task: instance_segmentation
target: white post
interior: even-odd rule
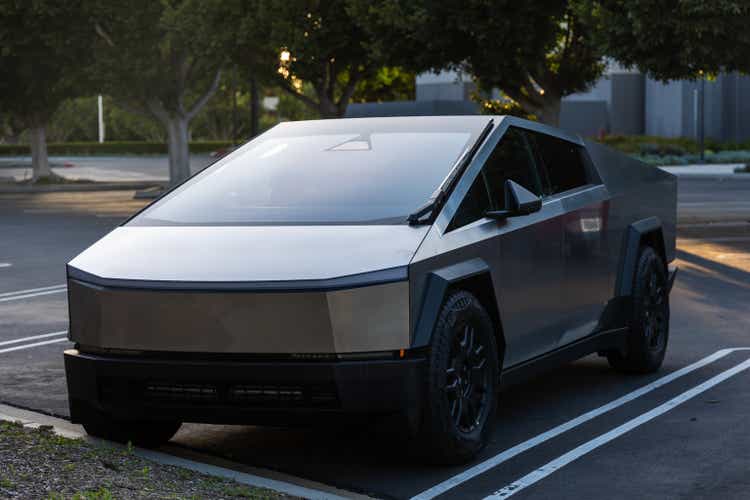
[[[98,123],[99,143],[103,143],[105,139],[105,129],[103,113],[103,100],[102,95],[98,95]]]

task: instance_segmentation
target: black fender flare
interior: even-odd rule
[[[655,246],[660,255],[665,259],[662,223],[658,217],[650,217],[633,222],[629,225],[622,240],[622,246],[613,297],[607,304],[599,320],[598,330],[618,329],[627,326],[632,304],[633,280],[636,270],[641,246],[645,240]]]
[[[440,309],[443,303],[448,290],[451,286],[465,280],[483,275],[487,275],[491,282],[489,265],[482,258],[477,258],[461,262],[429,272],[426,277],[426,283],[418,311],[413,333],[412,348],[418,348],[427,347],[430,343]],[[491,295],[495,296],[493,288]]]
[[[638,257],[641,245],[644,241],[648,241],[654,245],[656,250],[660,254],[666,265],[666,261],[662,222],[658,217],[650,217],[631,223],[628,227],[623,239],[620,261],[615,286],[614,297],[628,297],[632,295],[633,279],[636,270]]]

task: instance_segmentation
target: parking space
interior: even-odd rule
[[[504,391],[492,441],[472,465],[457,467],[428,467],[406,451],[402,431],[394,422],[362,422],[347,427],[283,429],[194,425],[185,425],[168,448],[176,451],[187,448],[264,469],[270,469],[381,498],[601,498],[668,498],[739,497],[750,488],[750,436],[746,424],[750,411],[749,370],[737,368],[750,359],[750,351],[722,351],[727,348],[750,347],[746,308],[750,298],[750,226],[735,218],[729,225],[692,225],[681,229],[677,264],[682,268],[671,297],[672,315],[670,347],[662,372],[648,376],[627,376],[612,371],[603,358],[591,356]],[[45,200],[26,195],[0,196],[0,264],[0,295],[0,402],[63,416],[68,414],[61,352],[66,347],[67,307],[64,286],[64,263],[143,204],[132,200],[132,193],[124,192],[110,196],[56,195]]]

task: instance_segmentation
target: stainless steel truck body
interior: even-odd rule
[[[667,347],[669,315],[668,295],[676,271],[668,267],[675,255],[676,183],[674,176],[601,146],[547,126],[507,116],[473,116],[326,120],[282,123],[192,177],[131,218],[69,263],[70,338],[77,346],[65,353],[72,420],[83,423],[92,434],[153,444],[169,439],[181,422],[298,423],[317,417],[399,414],[436,460],[464,461],[480,450],[491,430],[498,388],[551,366],[597,352],[621,370],[646,372],[658,369]]]

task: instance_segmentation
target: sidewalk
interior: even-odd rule
[[[658,167],[663,170],[677,176],[684,177],[692,176],[701,177],[724,177],[733,176],[744,177],[750,180],[750,174],[742,173],[735,173],[736,169],[744,167],[744,164],[701,164],[697,165],[672,166]]]
[[[164,155],[145,155],[143,156],[110,156],[50,157],[49,162],[54,173],[68,179],[83,179],[95,182],[157,182],[168,182],[169,170],[168,156]],[[0,179],[4,177],[13,177],[17,182],[31,177],[31,161],[29,157],[0,157]],[[209,155],[203,154],[192,154],[190,164],[191,172],[195,173],[216,160]]]

